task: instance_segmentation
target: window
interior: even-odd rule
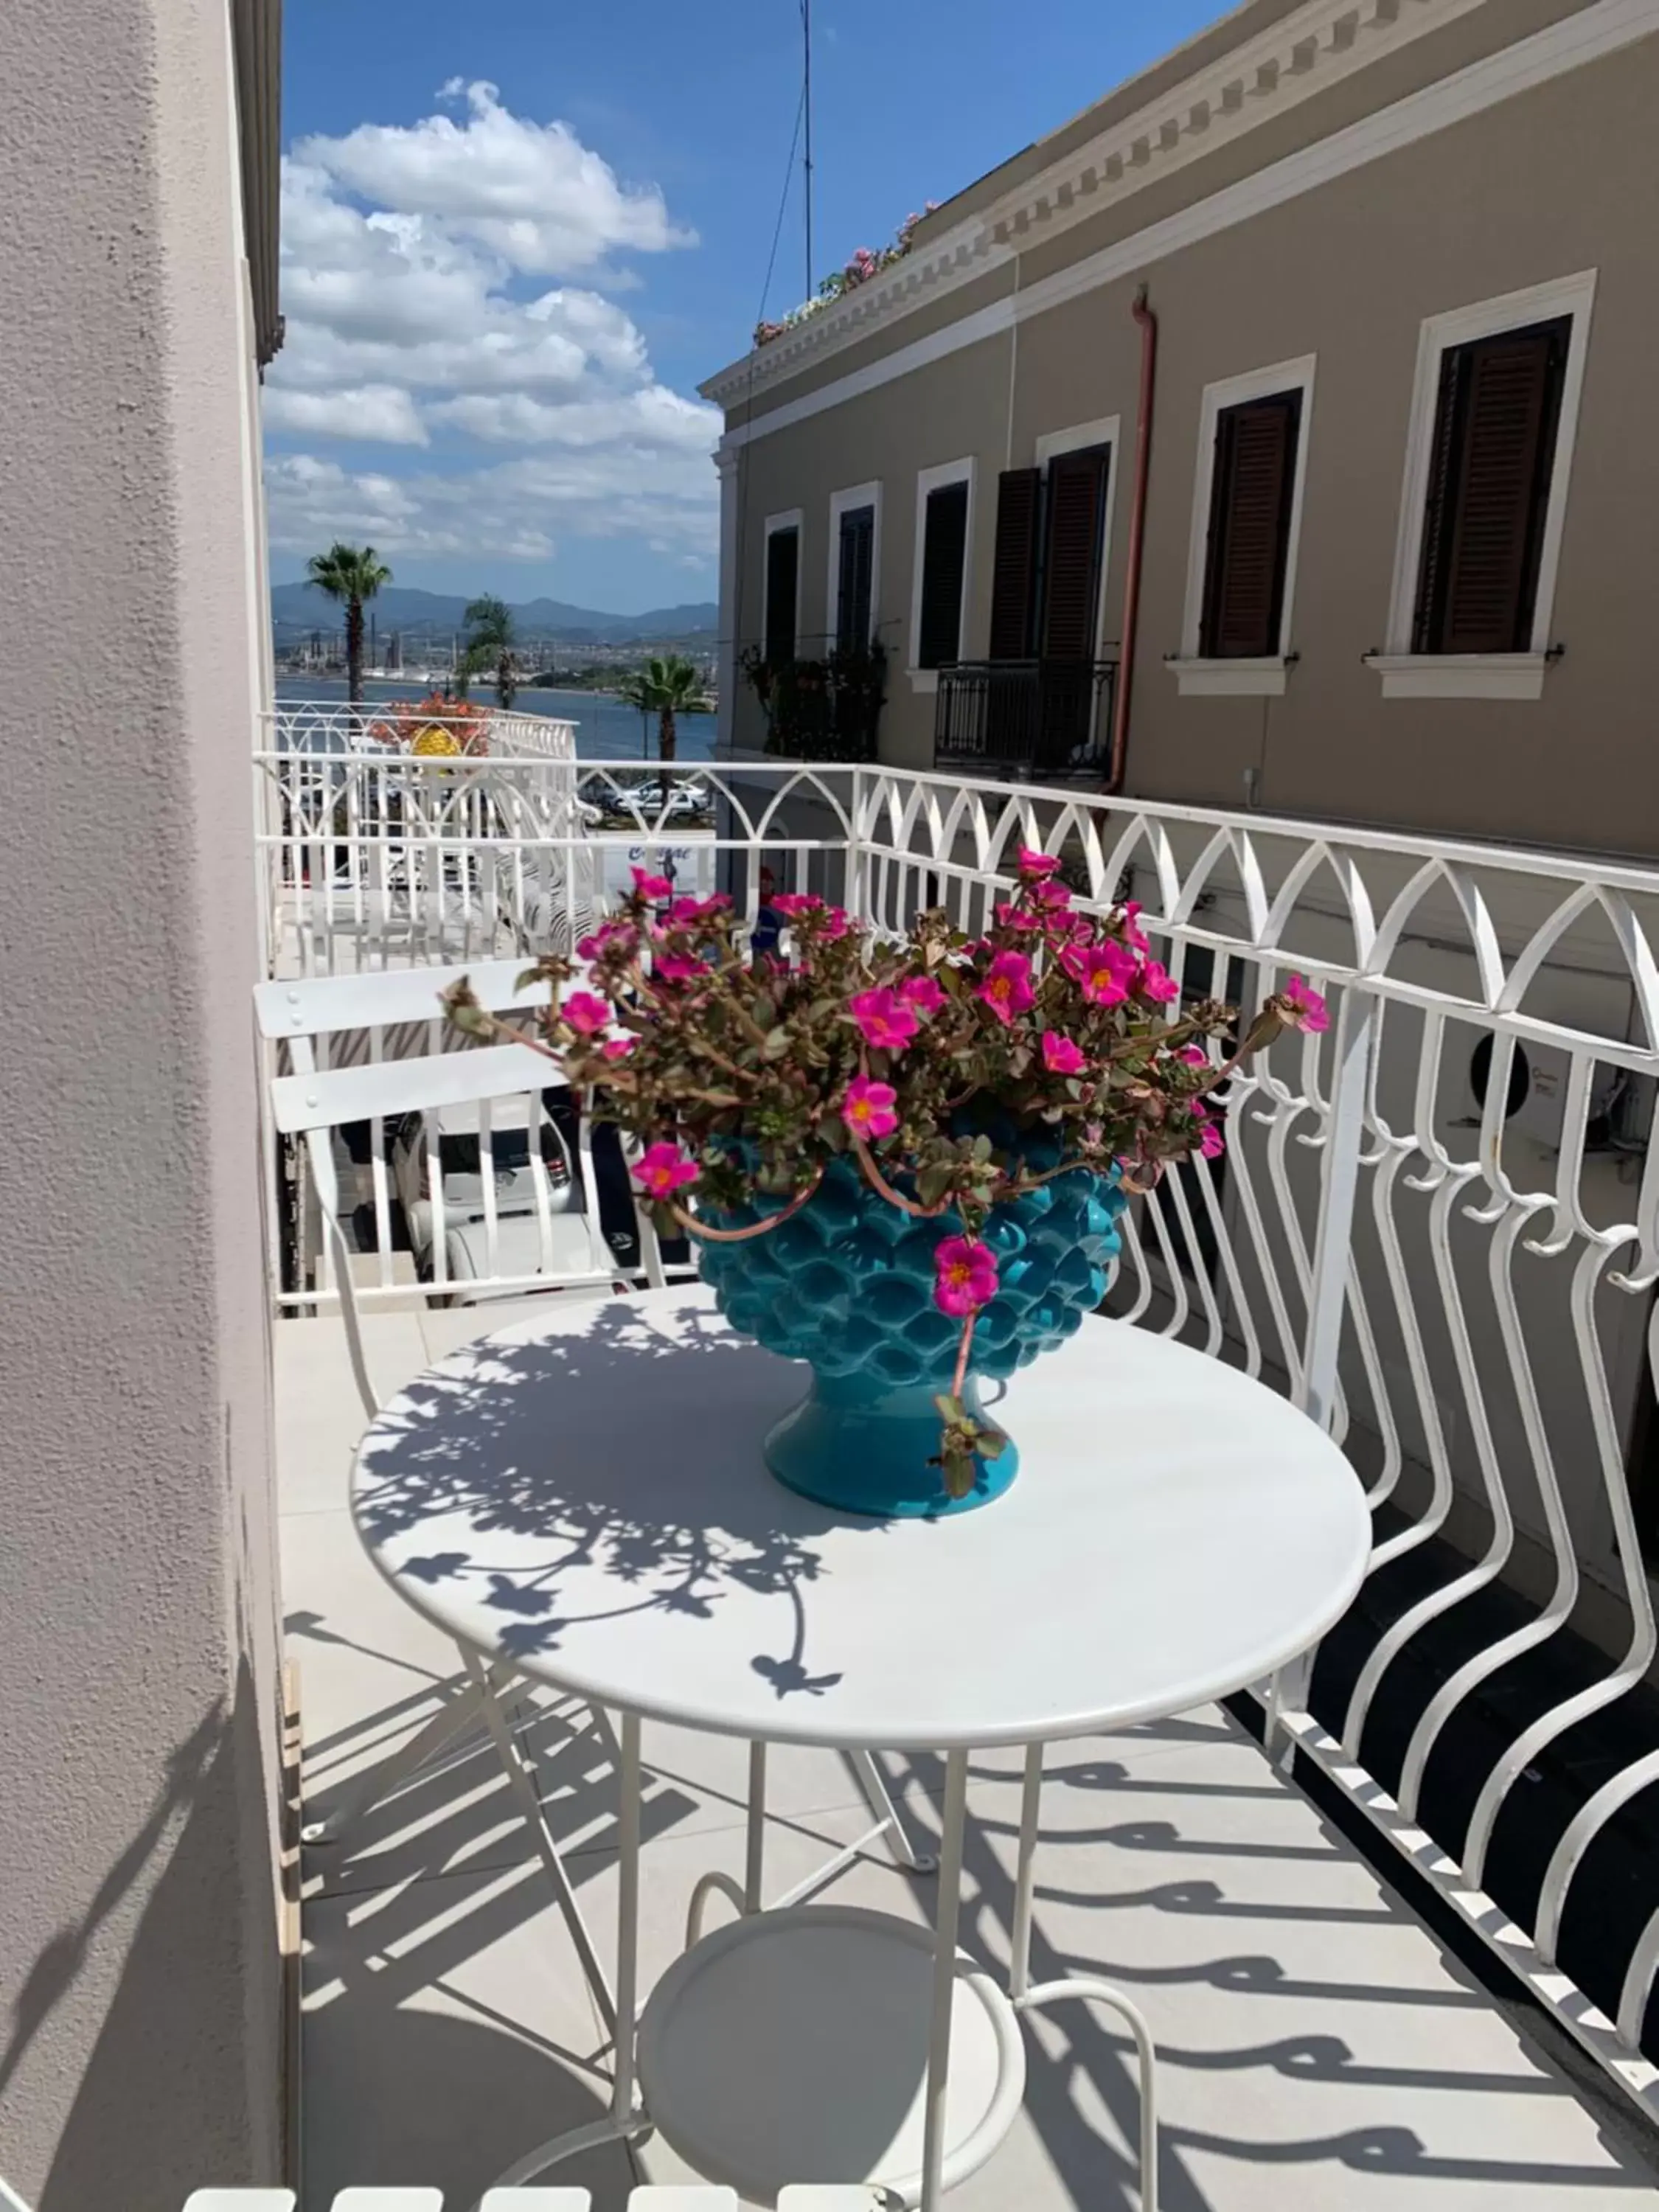
[[[1199,639],[1200,658],[1261,659],[1280,650],[1297,454],[1299,444],[1302,393],[1294,390],[1224,410],[1218,415],[1209,529]]]
[[[1445,349],[1431,453],[1412,650],[1418,654],[1525,652],[1532,637],[1543,531],[1555,453],[1571,318]]]
[[[1172,664],[1184,694],[1282,695],[1285,683],[1315,366],[1311,356],[1211,385],[1202,396],[1182,649]]]
[[[989,643],[990,659],[1092,662],[1098,653],[1116,424],[1113,422],[1050,435],[1039,441],[1037,467],[1002,472],[1000,480]]]
[[[974,462],[965,459],[920,471],[917,481],[916,547],[911,615],[910,666],[914,687],[924,690],[935,688],[936,671],[961,659],[970,562]]]
[[[1422,326],[1386,651],[1370,659],[1382,677],[1384,696],[1541,696],[1595,281],[1593,272],[1431,319]]]
[[[764,594],[763,617],[763,654],[769,664],[793,660],[796,655],[799,617],[800,514],[797,511],[768,519],[765,526]]]
[[[834,493],[830,502],[827,638],[838,652],[866,651],[875,635],[879,584],[880,484],[872,483]]]

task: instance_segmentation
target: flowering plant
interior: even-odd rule
[[[1022,850],[1012,896],[998,904],[988,933],[970,938],[939,910],[921,914],[903,939],[888,938],[815,896],[778,894],[770,903],[788,929],[783,954],[753,955],[728,898],[674,897],[667,880],[635,868],[634,891],[577,951],[588,972],[572,993],[573,963],[550,954],[526,975],[553,985],[538,1045],[595,1097],[596,1109],[645,1145],[634,1175],[659,1228],[730,1243],[772,1231],[809,1204],[833,1160],[850,1158],[868,1186],[908,1216],[953,1219],[935,1255],[934,1304],[962,1325],[953,1388],[939,1400],[945,1486],[958,1497],[972,1485],[974,1455],[995,1456],[1004,1442],[962,1405],[975,1316],[997,1295],[998,1260],[981,1236],[994,1209],[1066,1173],[1115,1171],[1130,1191],[1150,1190],[1170,1164],[1223,1146],[1213,1092],[1243,1057],[1287,1029],[1322,1030],[1325,1004],[1298,978],[1266,1004],[1231,1057],[1221,1042],[1235,1023],[1232,1009],[1210,1000],[1182,1010],[1177,986],[1152,951],[1133,902],[1094,917],[1076,909],[1052,855]],[[445,995],[452,1020],[474,1035],[518,1034],[479,1007],[465,981]],[[1034,1169],[1021,1136],[1060,1139],[1059,1164]],[[720,1224],[744,1207],[764,1217],[743,1228]]]
[[[765,345],[903,258],[911,251],[915,231],[923,219],[923,214],[913,210],[900,226],[891,243],[876,250],[859,246],[843,266],[820,280],[816,295],[777,320],[761,320],[755,328],[753,342],[757,348]],[[929,199],[924,213],[933,214],[939,204]]]
[[[420,757],[480,757],[488,753],[489,714],[485,709],[474,702],[450,696],[439,688],[417,701],[403,700],[395,703],[387,715],[373,725],[368,733],[372,738]]]

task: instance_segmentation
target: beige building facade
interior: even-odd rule
[[[1071,761],[1097,789],[1120,763],[1130,794],[1518,842],[1649,854],[1659,842],[1659,759],[1653,748],[1648,590],[1659,554],[1659,428],[1651,396],[1659,319],[1659,0],[1256,0],[931,215],[902,262],[709,380],[727,424],[720,452],[726,738],[740,752],[765,744],[766,724],[739,655],[822,654],[866,622],[887,656],[878,757],[931,769],[952,665],[1042,661],[1055,650],[1105,670],[1091,739]]]
[[[175,2212],[194,2187],[280,2182],[286,2164],[279,1678],[256,1054],[247,994],[261,968],[247,766],[267,665],[257,368],[275,346],[276,0],[7,0],[0,42],[16,93],[0,126],[0,394],[6,427],[0,493],[0,664],[9,697],[30,702],[0,766],[0,933],[10,1017],[0,1064],[0,1207],[7,1224],[5,1326],[0,1335],[0,2177],[33,2212]]]

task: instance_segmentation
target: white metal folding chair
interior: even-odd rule
[[[492,1012],[532,1012],[548,1000],[545,982],[518,988],[523,963],[514,960],[266,983],[255,990],[261,1036],[285,1046],[289,1066],[270,1084],[274,1131],[301,1139],[322,1231],[315,1289],[337,1294],[352,1370],[368,1421],[381,1411],[364,1346],[355,1261],[343,1224],[333,1135],[343,1124],[377,1124],[372,1168],[376,1178],[377,1242],[383,1255],[389,1242],[390,1209],[385,1189],[384,1130],[386,1119],[417,1112],[426,1115],[434,1256],[443,1246],[442,1165],[438,1117],[446,1106],[477,1105],[481,1189],[488,1214],[492,1192],[490,1103],[511,1097],[532,1101],[563,1084],[558,1066],[524,1044],[476,1046],[386,1058],[386,1044],[418,1041],[421,1024],[437,1024],[439,994],[465,974],[480,1004]],[[465,1730],[482,1723],[493,1738],[597,1988],[605,1985],[513,1728],[513,1679],[459,1645],[463,1673],[438,1712],[397,1753],[303,1832],[308,1844],[332,1844]],[[581,1115],[573,1171],[580,1179],[588,1234],[587,1265],[558,1274],[549,1270],[511,1287],[605,1291],[627,1283],[604,1237],[589,1118]],[[884,1836],[908,1870],[932,1871],[933,1858],[916,1851],[873,1757],[863,1751],[845,1754],[876,1826],[839,1851],[791,1897],[815,1890],[874,1841]],[[655,1287],[665,1280],[660,1252],[647,1219],[635,1209],[643,1276]],[[764,1749],[756,1746],[750,1769],[750,1795],[764,1804]],[[536,1143],[528,1145],[529,1169],[542,1202],[551,1207]],[[350,1038],[354,1057],[343,1066],[326,1065],[334,1050]]]

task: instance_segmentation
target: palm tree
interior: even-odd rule
[[[372,545],[356,549],[337,540],[326,553],[311,557],[307,564],[307,580],[345,606],[345,635],[349,702],[357,704],[362,696],[363,607],[392,577],[392,572],[379,560]]]
[[[709,712],[712,706],[704,693],[702,682],[692,663],[682,656],[651,657],[645,667],[624,678],[617,690],[618,699],[646,714],[655,712],[659,718],[660,760],[672,762],[677,755],[676,717],[679,713]]]
[[[470,677],[494,665],[498,704],[504,709],[510,708],[517,686],[513,653],[514,629],[511,611],[499,597],[485,594],[467,605],[464,617],[467,626],[466,645],[459,672],[462,696]]]

